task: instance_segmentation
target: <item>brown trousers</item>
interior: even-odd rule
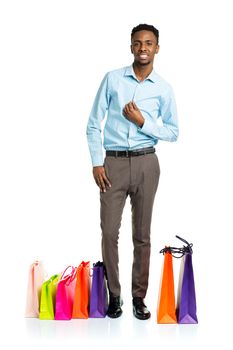
[[[148,286],[150,255],[150,232],[153,206],[155,194],[158,186],[160,171],[159,162],[156,153],[152,153],[133,157],[122,157],[106,156],[104,160],[104,165],[106,173],[112,186],[104,192],[100,192],[100,210],[102,237],[102,256],[106,271],[108,288],[115,296],[119,296],[121,292],[121,288],[119,278],[118,238],[123,210],[128,194],[130,198],[132,217],[132,233],[134,249],[133,255],[132,278],[132,297],[140,297],[145,298]]]

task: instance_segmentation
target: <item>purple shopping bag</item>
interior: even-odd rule
[[[105,274],[103,262],[98,261],[98,262],[93,264],[93,269],[92,267],[93,272],[92,277],[92,283],[90,297],[90,302],[89,317],[92,318],[103,318],[106,316],[108,305],[107,291]]]
[[[193,269],[192,260],[192,244],[190,244],[185,240],[178,236],[175,236],[181,240],[188,245],[183,247],[182,249],[184,254],[180,272],[180,277],[178,293],[177,308],[177,318],[179,324],[193,324],[198,323],[196,312],[196,301],[195,286]]]

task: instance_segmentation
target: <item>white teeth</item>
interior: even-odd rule
[[[147,58],[147,55],[140,55],[140,58]]]

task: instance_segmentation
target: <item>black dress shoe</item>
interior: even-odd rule
[[[141,320],[145,320],[150,318],[151,314],[144,303],[143,298],[139,297],[134,297],[133,300],[133,313],[135,317]]]
[[[107,315],[111,318],[116,318],[120,317],[123,311],[122,311],[121,307],[123,304],[123,302],[120,296],[115,296],[110,293],[110,299],[108,308],[107,313]]]

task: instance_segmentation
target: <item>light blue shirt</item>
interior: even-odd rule
[[[156,145],[158,140],[171,141],[176,141],[179,133],[178,129],[176,105],[173,90],[170,84],[161,77],[153,70],[144,81],[139,81],[136,76],[132,65],[108,72],[104,77],[97,92],[91,111],[86,129],[87,139],[93,166],[102,166],[104,162],[103,159],[103,145],[106,150],[132,150]],[[129,121],[123,114],[123,107],[132,100],[134,101],[144,117],[144,123],[141,128],[133,122]],[[102,147],[101,124],[107,113],[107,117],[104,129],[104,138]]]

